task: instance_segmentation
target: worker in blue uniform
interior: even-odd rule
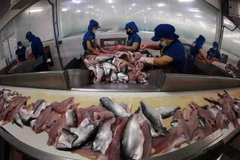
[[[35,36],[35,35],[31,34],[33,33],[29,31],[29,32],[26,33],[26,38],[30,43],[31,41],[31,46],[32,52],[29,56],[29,58],[33,58],[38,59],[40,57],[42,57],[43,63],[41,64],[37,67],[37,71],[47,71],[48,69],[46,61],[46,57],[44,52],[43,49],[43,45],[40,38]]]
[[[82,44],[85,51],[84,57],[91,54],[96,55],[100,55],[101,53],[99,52],[105,53],[109,53],[109,51],[102,48],[98,45],[96,40],[96,36],[95,34],[99,27],[100,29],[100,26],[99,26],[98,22],[92,19],[93,20],[90,20],[88,27],[88,32],[86,33],[85,34],[83,38]]]
[[[128,37],[127,41],[126,46],[121,45],[117,45],[116,48],[119,50],[131,51],[134,52],[139,51],[141,43],[141,37],[136,33],[139,32],[139,31],[137,26],[134,21],[127,23],[124,29],[125,31],[126,29],[126,35],[127,33]]]
[[[156,58],[148,57],[141,57],[140,60],[144,63],[150,64],[155,66],[159,66],[159,68],[163,69],[163,71],[167,72],[178,73],[182,73],[184,72],[185,58],[185,51],[184,46],[178,38],[180,37],[176,34],[175,33],[175,27],[169,24],[159,24],[154,30],[154,36],[152,37],[152,41],[156,41],[154,42],[160,41],[160,44],[142,44],[141,46],[141,50],[147,49],[147,48],[155,50],[161,50],[161,57],[154,57]]]
[[[17,62],[20,63],[18,62],[23,62],[27,60],[26,51],[26,47],[24,46],[23,45],[21,41],[18,41],[17,43],[17,47],[18,47],[15,53],[16,55]]]
[[[196,58],[197,57],[203,61],[207,61],[206,57],[205,56],[203,48],[202,49],[204,42],[205,44],[205,37],[202,36],[202,35],[198,35],[200,36],[191,44],[190,51],[190,53],[187,58],[186,62],[186,66],[185,73],[189,74],[193,74],[195,72],[195,68],[196,68],[194,64],[194,62]]]
[[[219,44],[217,42],[213,42],[213,47],[208,50],[207,55],[207,59],[210,60],[220,61],[221,59],[221,55],[219,51]]]

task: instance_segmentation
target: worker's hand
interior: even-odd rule
[[[96,50],[95,49],[92,53],[95,55],[101,55],[101,53]]]
[[[143,50],[147,49],[147,48],[155,50],[159,50],[160,48],[158,44],[141,44],[140,49]]]
[[[111,52],[102,48],[99,49],[99,50],[104,53],[108,53],[107,54],[111,53]]]
[[[142,57],[139,59],[140,62],[149,64],[153,65],[154,63],[154,58]]]
[[[121,51],[124,50],[125,50],[125,46],[121,45],[118,45],[117,44],[116,49]]]
[[[27,59],[31,59],[35,56],[31,53],[29,54]]]

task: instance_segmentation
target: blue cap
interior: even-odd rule
[[[88,31],[91,32],[93,31],[91,30],[95,27],[100,28],[99,23],[96,21],[92,19],[93,20],[90,20],[88,27]]]
[[[199,35],[199,37],[195,40],[198,41],[205,43],[205,37],[201,35]]]
[[[124,29],[124,30],[128,30],[126,29],[130,28],[134,31],[132,32],[139,32],[139,30],[136,24],[134,24],[136,23],[132,21],[132,22],[127,23]]]
[[[17,44],[18,46],[22,46],[22,42],[20,41],[18,41]]]
[[[162,38],[170,39],[175,40],[173,39],[177,38],[179,37],[175,34],[175,30],[174,26],[173,26],[169,24],[159,24],[154,30],[154,36],[152,37],[152,41],[158,41]]]
[[[218,43],[217,42],[213,42],[213,47],[219,48],[218,47]]]

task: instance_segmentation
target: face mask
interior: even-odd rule
[[[17,47],[20,49],[23,47],[21,46]]]
[[[126,34],[129,35],[131,34],[131,31],[126,31]]]
[[[217,50],[217,48],[215,47],[212,48],[215,50]]]
[[[161,42],[160,40],[160,45],[164,47],[168,46],[167,45],[165,41]]]
[[[94,29],[93,28],[92,32],[95,33],[98,31]]]

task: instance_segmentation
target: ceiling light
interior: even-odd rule
[[[195,18],[202,18],[202,16],[200,15],[194,15]]]
[[[72,2],[77,3],[82,3],[78,0],[72,0]]]
[[[93,6],[88,6],[89,8],[93,8]]]
[[[112,8],[115,8],[113,5]]]
[[[135,6],[137,4],[133,3],[132,6]]]
[[[99,11],[99,9],[96,10]]]
[[[35,9],[30,9],[29,13],[30,12],[41,12],[42,10],[42,8],[37,8]]]
[[[182,16],[182,14],[178,13],[177,16]]]
[[[131,10],[131,7],[128,9]]]
[[[166,5],[164,3],[160,3],[156,6],[161,7]]]
[[[193,0],[179,0],[179,2],[191,2],[195,0]]]
[[[85,12],[87,14],[90,12]]]
[[[77,13],[81,12],[81,10],[76,10]]]
[[[63,13],[64,12],[69,10],[66,8],[62,8]]]
[[[146,9],[151,10],[150,6],[149,8]]]
[[[198,8],[190,8],[189,11],[192,12],[200,12]]]
[[[108,3],[113,3],[113,1],[112,0],[108,0]]]

